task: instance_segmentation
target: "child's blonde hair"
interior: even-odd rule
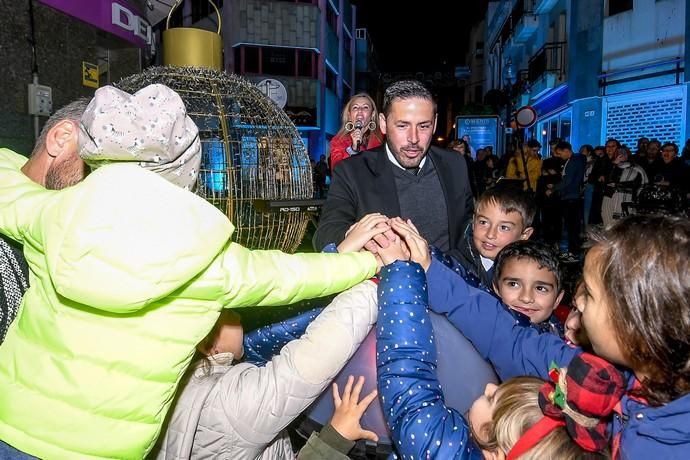
[[[543,380],[532,377],[517,377],[507,381],[500,385],[495,394],[496,405],[492,415],[492,421],[478,428],[488,437],[487,443],[477,442],[483,450],[495,451],[499,450],[508,454],[518,441],[529,429],[543,418],[544,414],[539,404],[539,393],[544,384]],[[540,460],[544,459],[575,460],[597,460],[610,458],[610,454],[606,452],[588,452],[581,448],[568,433],[564,425],[554,429],[540,440],[536,445],[520,456],[520,460]]]

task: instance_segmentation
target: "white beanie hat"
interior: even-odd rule
[[[112,86],[98,88],[81,119],[79,142],[79,155],[92,169],[114,162],[132,161],[161,175],[171,182],[186,189],[191,189],[195,184],[201,160],[201,149],[198,128],[186,113],[185,104],[176,92],[162,84],[151,84],[132,95]]]

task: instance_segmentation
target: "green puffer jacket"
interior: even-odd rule
[[[229,241],[234,228],[227,218],[208,202],[135,165],[117,164],[101,167],[79,184],[59,192],[46,190],[19,172],[26,159],[8,150],[0,148],[0,231],[22,243],[30,268],[30,284],[17,317],[0,349],[0,439],[33,456],[49,459],[102,458],[142,459],[154,444],[179,382],[194,353],[195,347],[212,328],[222,308],[277,305],[338,292],[374,275],[376,262],[371,254],[287,254],[277,251],[251,251]]]

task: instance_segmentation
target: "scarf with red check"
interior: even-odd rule
[[[609,422],[615,406],[619,402],[626,390],[625,378],[622,372],[602,358],[588,353],[582,353],[572,360],[567,369],[559,369],[554,363],[549,374],[552,381],[548,381],[542,386],[539,396],[539,404],[545,416],[525,432],[507,455],[507,460],[517,459],[532,448],[554,429],[564,426],[571,437],[582,449],[591,452],[598,452],[606,450],[610,444]]]

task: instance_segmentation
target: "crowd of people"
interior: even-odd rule
[[[687,166],[674,143],[641,142],[635,155],[611,138],[604,147],[583,146],[577,153],[566,140],[553,143],[550,158],[539,159],[540,143],[528,140],[520,153],[496,158],[490,150],[479,148],[474,159],[469,144],[461,138],[447,149],[431,146],[438,112],[431,92],[417,81],[398,81],[386,89],[380,114],[368,95],[355,95],[343,110],[343,131],[333,140],[340,148],[313,243],[316,254],[250,250],[232,242],[233,225],[225,215],[194,193],[201,153],[199,133],[178,94],[163,85],[151,85],[131,95],[109,85],[55,113],[46,124],[30,158],[0,148],[0,321],[0,459],[132,458],[193,459],[210,458],[345,459],[357,441],[378,442],[380,434],[363,427],[360,419],[371,404],[380,404],[392,440],[386,452],[405,458],[588,459],[685,458],[690,447],[690,221],[684,216],[628,211],[628,206],[642,207],[643,184],[651,183],[687,197]],[[369,376],[350,376],[342,389],[333,385],[334,414],[300,449],[286,431],[349,362],[369,333],[376,337],[376,365]],[[466,381],[454,386],[438,380],[436,354],[447,345],[436,335],[432,312],[461,332],[473,345],[452,351],[460,369],[467,353],[477,354],[491,365],[501,381],[474,392]],[[337,294],[326,306],[285,321],[278,330],[243,332],[241,309],[281,305]],[[569,292],[564,267],[580,260],[585,224],[590,244],[577,288]],[[461,409],[447,404],[454,392],[471,392],[472,404]],[[364,395],[365,384],[375,382],[376,389]],[[568,250],[558,254],[564,235]]]
[[[519,182],[523,190],[534,196],[537,206],[535,225],[537,235],[560,252],[563,261],[582,263],[583,257],[581,247],[585,232],[591,226],[609,226],[623,216],[638,212],[665,212],[671,214],[687,214],[690,194],[690,139],[687,140],[681,153],[678,144],[644,137],[639,138],[635,152],[614,138],[608,139],[603,146],[582,145],[576,152],[566,140],[554,139],[549,142],[548,156],[541,157],[542,144],[534,138],[511,145],[501,158],[495,154],[491,145],[473,149],[468,142],[468,135],[446,143],[446,149],[459,153],[466,162],[469,185],[474,199],[503,179]],[[358,94],[351,99],[343,112],[341,131],[331,140],[331,156],[327,159],[323,154],[315,172],[315,188],[317,198],[325,198],[333,167],[343,159],[381,145],[383,139],[378,132],[370,133],[377,126],[373,121],[377,113],[371,98],[364,94]],[[372,147],[363,148],[361,141],[364,135]],[[367,129],[353,129],[356,123],[360,126],[371,124]]]

